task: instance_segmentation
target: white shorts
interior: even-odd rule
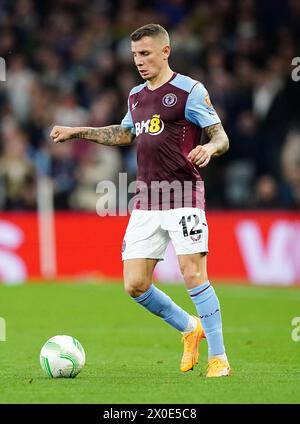
[[[139,258],[152,259],[164,259],[165,252],[170,239],[172,242],[177,256],[202,252],[208,252],[208,228],[204,211],[198,208],[186,207],[167,210],[133,210],[125,234],[122,247],[122,260]]]

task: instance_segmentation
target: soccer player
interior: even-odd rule
[[[220,306],[215,290],[209,282],[207,272],[208,230],[204,209],[204,191],[199,169],[208,165],[212,157],[219,156],[228,150],[229,142],[219,118],[210,101],[209,94],[201,83],[171,70],[168,61],[171,49],[167,31],[158,24],[148,24],[131,33],[131,47],[134,61],[140,75],[146,82],[131,89],[128,100],[128,111],[121,124],[98,128],[54,126],[50,135],[56,143],[75,138],[85,139],[106,145],[130,145],[136,139],[138,164],[137,177],[138,195],[135,207],[131,215],[122,246],[122,258],[124,262],[124,278],[125,288],[134,301],[161,318],[173,327],[183,333],[184,350],[179,369],[184,372],[191,370],[198,361],[199,353],[198,346],[201,339],[206,338],[208,345],[208,362],[207,377],[230,376],[231,370],[224,348]],[[169,296],[152,284],[153,271],[158,261],[163,259],[169,239],[173,244],[189,295],[196,308],[198,317],[189,314],[174,302]],[[199,145],[202,129],[207,134],[209,142]]]

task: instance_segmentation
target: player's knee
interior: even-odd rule
[[[124,287],[126,291],[130,296],[135,298],[141,295],[148,290],[149,286],[149,285],[146,281],[139,277],[133,278],[135,277],[132,277],[128,278],[124,278]]]
[[[187,266],[182,268],[181,270],[182,274],[187,287],[190,288],[195,287],[198,285],[202,284],[206,281],[208,280],[207,272],[205,271],[198,271]]]

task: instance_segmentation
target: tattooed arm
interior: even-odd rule
[[[221,123],[220,123],[203,128],[209,138],[209,142],[206,144],[198,146],[191,151],[188,156],[189,160],[194,163],[201,168],[201,167],[205,167],[213,156],[219,156],[226,152],[229,148],[229,141],[224,129]]]
[[[50,135],[55,143],[63,142],[70,139],[86,139],[100,144],[112,146],[113,145],[128,145],[132,143],[135,137],[131,132],[130,128],[125,128],[119,125],[112,125],[110,126],[102,127],[98,128],[86,127],[74,127],[58,126],[54,126],[50,134]]]

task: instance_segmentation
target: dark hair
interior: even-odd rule
[[[158,37],[156,36],[164,35],[168,38],[169,38],[168,33],[161,25],[157,24],[147,24],[135,30],[130,36],[132,41],[137,41],[146,36],[153,37]]]

